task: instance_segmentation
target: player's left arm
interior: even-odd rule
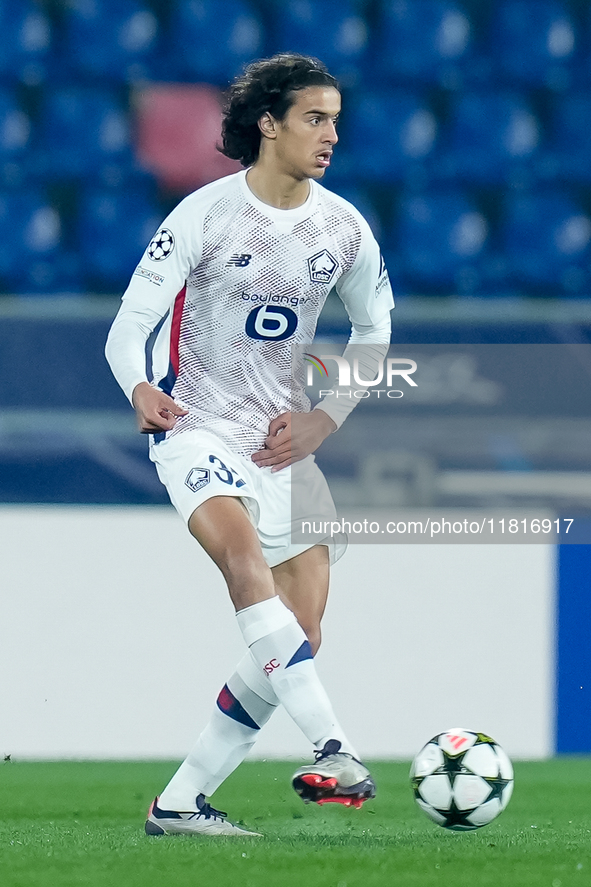
[[[374,378],[376,362],[384,359],[390,343],[391,333],[390,312],[394,305],[389,279],[379,248],[365,220],[359,219],[363,224],[360,250],[352,267],[337,283],[337,291],[347,310],[352,324],[352,332],[343,356],[357,357],[364,378]],[[294,420],[291,413],[283,413],[271,422],[264,448],[251,456],[259,467],[271,466],[273,471],[278,471],[314,452],[329,435],[337,430],[357,403],[354,397],[320,401],[310,413],[298,414],[295,421],[297,432],[294,436]]]
[[[352,331],[343,355],[352,367],[354,359],[358,362],[360,377],[367,379],[376,378],[376,370],[386,356],[391,340],[391,310],[395,307],[388,273],[379,247],[365,219],[358,214],[358,219],[361,229],[361,244],[357,257],[350,270],[339,279],[336,285],[337,292],[346,309],[352,324]],[[341,386],[334,386],[343,396],[324,397],[313,410],[326,412],[338,428],[360,401],[348,391],[341,390]]]

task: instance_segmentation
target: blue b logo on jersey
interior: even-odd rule
[[[253,309],[247,316],[245,327],[246,334],[253,339],[279,341],[290,337],[296,330],[298,323],[298,316],[292,309],[282,306],[274,306],[262,305]]]

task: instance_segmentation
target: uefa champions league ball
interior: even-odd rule
[[[513,788],[513,769],[510,759],[500,746],[486,734],[455,728],[437,735],[424,746],[413,761],[410,774],[411,782],[416,802],[429,818],[444,828],[460,831],[474,830],[490,823],[504,810],[510,799]]]

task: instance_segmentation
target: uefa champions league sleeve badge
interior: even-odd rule
[[[173,233],[168,228],[162,228],[157,233],[150,243],[147,252],[150,259],[157,262],[162,261],[171,255],[175,246],[175,241]]]

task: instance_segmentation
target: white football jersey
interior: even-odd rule
[[[147,377],[190,412],[178,420],[168,436],[204,426],[236,451],[246,456],[261,448],[271,420],[286,411],[307,411],[310,407],[302,387],[293,384],[291,343],[312,343],[320,312],[330,290],[335,286],[354,325],[366,328],[383,322],[393,305],[391,288],[378,246],[364,218],[346,201],[311,180],[308,201],[297,209],[281,210],[260,202],[249,189],[245,170],[205,186],[184,199],[164,221],[137,266],[110,334],[109,361],[117,378],[129,397],[136,384]],[[137,350],[127,353],[117,329],[130,320],[142,328],[145,340],[152,329],[146,357],[141,367]]]

